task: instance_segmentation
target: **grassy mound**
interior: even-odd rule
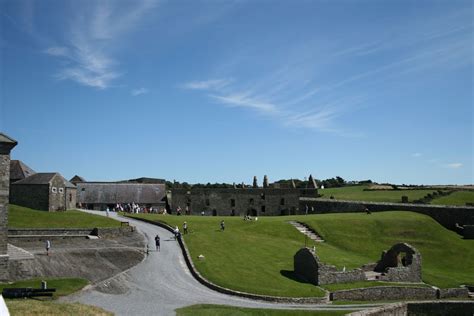
[[[306,222],[317,230],[327,242],[317,245],[317,251],[323,262],[350,269],[378,260],[382,251],[399,242],[406,242],[417,248],[422,254],[423,270],[423,281],[441,287],[455,287],[461,284],[474,284],[474,240],[463,240],[455,233],[445,229],[431,218],[418,213],[394,211],[377,213],[370,215],[361,213],[276,217],[260,217],[258,221],[246,222],[242,218],[226,217],[226,232],[220,232],[219,223],[222,217],[172,216],[141,214],[136,216],[165,222],[172,226],[180,226],[186,220],[191,231],[184,238],[196,266],[202,275],[211,281],[222,286],[242,291],[267,295],[297,297],[319,296],[323,294],[318,287],[299,281],[293,275],[293,256],[300,247],[304,246],[305,237],[286,221],[295,220]],[[365,286],[385,285],[368,282]],[[206,256],[204,260],[197,260],[199,254]],[[308,246],[315,245],[308,240]]]
[[[61,212],[50,212],[37,210],[10,204],[8,212],[8,226],[12,228],[70,228],[119,227],[121,222],[105,217],[72,210]]]
[[[444,205],[452,205],[465,206],[467,202],[468,203],[473,203],[474,205],[474,191],[470,190],[472,191],[457,191],[450,194],[449,195],[437,198],[431,201],[431,204]]]
[[[422,265],[423,281],[441,287],[455,287],[461,284],[470,284],[474,282],[474,240],[463,240],[455,233],[444,228],[430,217],[418,213],[393,211],[395,212],[382,212],[369,215],[359,213],[341,214],[325,214],[309,217],[304,221],[314,228],[322,235],[326,242],[318,246],[318,253],[323,261],[340,267],[353,268],[358,267],[365,263],[374,262],[380,258],[381,251],[389,248],[394,244],[400,242],[407,242],[419,250],[422,255]]]
[[[178,309],[176,311],[177,316],[199,316],[210,315],[251,316],[281,316],[288,315],[292,316],[303,315],[308,316],[312,315],[317,316],[333,316],[344,315],[348,313],[348,311],[321,311],[299,310],[288,310],[266,309],[246,308],[221,305],[215,305],[202,304],[198,305],[194,305]]]
[[[344,200],[369,201],[374,202],[388,202],[401,203],[401,196],[407,196],[410,202],[414,200],[420,199],[430,193],[432,193],[436,190],[379,190],[363,191],[370,187],[366,185],[359,185],[357,186],[351,186],[336,188],[319,189],[318,193],[322,195],[322,198],[330,198],[332,195],[335,199]]]

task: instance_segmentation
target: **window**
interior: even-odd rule
[[[285,199],[283,198],[281,198],[280,203],[280,205],[284,206],[285,204]]]
[[[52,187],[51,191],[53,192],[51,193],[57,193],[57,188],[56,187]]]
[[[64,193],[64,188],[59,188],[59,193],[62,194]]]
[[[254,199],[249,199],[249,204],[252,205],[254,204]]]
[[[69,202],[72,202],[72,195],[70,192],[69,197]]]
[[[235,199],[231,199],[230,201],[231,203],[231,207],[235,207]]]
[[[265,210],[266,210],[264,205],[262,206],[261,207],[261,212],[263,212],[264,214]]]
[[[208,199],[206,199],[205,204],[206,202],[206,206],[210,206],[210,200]]]
[[[82,188],[81,191],[84,192],[85,190],[85,188]]]

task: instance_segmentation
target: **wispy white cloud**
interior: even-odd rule
[[[209,79],[211,80],[197,81],[193,81],[186,83],[182,85],[182,88],[186,89],[195,90],[217,90],[222,88],[228,85],[233,80],[229,79]]]
[[[225,104],[235,107],[245,107],[254,109],[266,114],[270,114],[274,115],[280,112],[274,104],[249,97],[245,94],[233,94],[224,96],[214,95],[209,95],[213,98]]]
[[[111,49],[118,40],[127,32],[132,30],[139,22],[143,15],[155,6],[156,0],[142,0],[123,6],[117,6],[114,2],[106,1],[97,2],[93,8],[85,9],[77,14],[69,27],[65,26],[64,38],[69,39],[58,45],[46,48],[45,53],[65,61],[62,68],[56,73],[55,77],[61,80],[72,80],[82,85],[100,89],[105,89],[110,87],[115,79],[123,75],[118,69],[119,62],[112,56]]]
[[[411,156],[415,158],[418,158],[422,156],[422,153],[416,152],[417,153],[413,153]]]
[[[444,167],[452,169],[457,169],[463,167],[463,164],[458,162],[454,163],[445,164]]]
[[[148,89],[141,87],[143,88],[133,89],[131,92],[132,95],[135,96],[136,96],[148,93]]]

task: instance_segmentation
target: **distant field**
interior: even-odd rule
[[[474,203],[474,190],[469,190],[471,191],[457,191],[450,194],[449,195],[437,198],[431,201],[431,204],[444,205],[454,205],[465,206],[467,202],[468,203]]]
[[[327,241],[316,246],[321,259],[340,268],[356,268],[366,263],[375,262],[379,259],[382,251],[399,242],[407,242],[418,248],[423,257],[423,281],[441,287],[457,286],[474,282],[474,240],[463,240],[455,233],[445,229],[431,218],[421,214],[409,212],[381,212],[368,215],[361,213],[274,217],[260,217],[257,222],[247,222],[235,217],[225,217],[226,232],[219,232],[220,217],[180,216],[170,216],[143,214],[133,216],[165,222],[172,226],[181,225],[186,219],[191,233],[183,237],[197,268],[206,278],[217,284],[237,290],[254,293],[278,296],[317,296],[322,294],[317,287],[298,281],[293,274],[293,257],[296,251],[305,244],[304,236],[286,222],[294,219],[311,224]],[[196,260],[199,254],[205,255],[205,260]],[[308,240],[308,246],[315,245]]]
[[[61,212],[50,212],[37,210],[10,204],[8,214],[8,228],[73,228],[116,227],[120,227],[120,222],[112,219],[97,215],[89,214],[83,212],[70,210]]]
[[[409,201],[410,202],[422,198],[427,194],[435,192],[437,190],[377,190],[363,191],[370,186],[364,185],[359,186],[349,186],[337,188],[318,189],[318,193],[322,195],[322,198],[330,198],[332,195],[335,199],[344,200],[368,201],[377,202],[390,202],[401,203],[401,196],[407,196]]]

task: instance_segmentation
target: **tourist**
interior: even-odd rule
[[[201,213],[201,216],[204,216],[205,214],[205,212],[203,210]]]
[[[224,231],[225,229],[225,224],[223,219],[220,223],[220,227],[221,231]]]
[[[183,224],[183,234],[187,234],[188,232],[188,228],[186,220]]]
[[[45,245],[47,256],[49,256],[49,252],[51,247],[51,244],[50,240],[46,240],[45,243]]]
[[[107,207],[106,210],[106,216],[109,217],[109,207]]]
[[[180,206],[178,206],[177,211],[177,216],[180,216],[181,214],[181,210]]]
[[[180,237],[180,232],[178,226],[176,226],[174,230],[175,241],[176,240]]]
[[[158,251],[159,253],[160,249],[160,238],[158,234],[155,236],[155,241],[156,251]]]
[[[366,214],[370,215],[371,213],[371,212],[366,206],[365,209]]]

